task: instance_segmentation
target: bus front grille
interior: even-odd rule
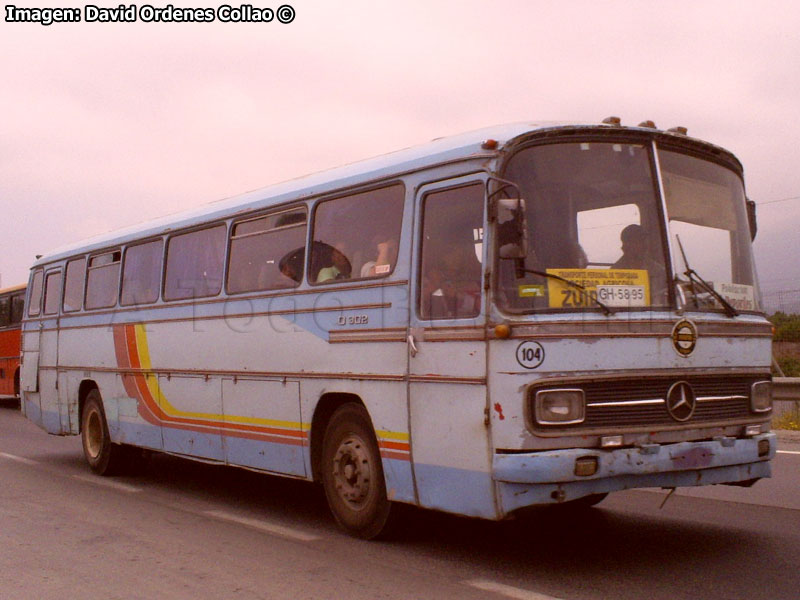
[[[769,378],[764,376],[736,376],[670,376],[582,381],[570,380],[568,387],[582,389],[585,396],[585,419],[580,423],[562,426],[537,424],[533,418],[533,427],[540,430],[599,428],[605,429],[670,426],[679,424],[696,425],[745,419],[753,416],[750,405],[751,385]],[[678,382],[687,382],[694,394],[694,408],[689,418],[679,421],[672,416],[667,406],[667,396],[670,389]],[[534,405],[536,392],[565,387],[551,382],[546,385],[531,387],[529,391],[530,415],[535,415]]]

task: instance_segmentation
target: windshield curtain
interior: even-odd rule
[[[528,254],[524,266],[528,271],[522,278],[513,259],[498,260],[498,303],[509,311],[600,309],[594,298],[615,309],[641,310],[669,305],[663,224],[652,165],[650,145],[625,143],[580,142],[546,144],[523,149],[511,157],[504,171],[504,178],[515,183],[526,201],[528,232]],[[579,284],[585,291],[565,283],[559,277]]]
[[[668,219],[672,254],[681,301],[690,310],[719,309],[722,305],[711,295],[690,281],[685,272],[690,268],[726,299],[737,310],[758,310],[759,302],[754,271],[749,223],[747,217],[743,183],[739,176],[732,171],[718,164],[676,152],[659,149],[658,153]]]

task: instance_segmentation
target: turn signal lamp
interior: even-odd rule
[[[593,475],[597,472],[598,466],[598,461],[596,456],[584,456],[576,459],[574,472],[576,476],[581,476],[585,477]]]
[[[760,457],[767,456],[770,451],[770,445],[769,440],[763,439],[765,440],[759,440],[758,445],[758,456]]]
[[[494,329],[495,333],[495,336],[500,339],[506,339],[510,337],[511,331],[511,327],[507,324],[497,324]]]
[[[568,425],[580,423],[585,419],[585,403],[583,389],[553,389],[551,390],[541,390],[536,393],[534,402],[535,406],[534,414],[537,422],[543,425]]]

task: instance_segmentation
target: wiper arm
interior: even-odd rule
[[[527,273],[542,276],[546,278],[551,278],[563,282],[572,287],[581,290],[583,296],[588,298],[600,307],[606,316],[608,316],[614,313],[609,306],[597,299],[597,297],[589,293],[586,287],[573,281],[552,273],[524,268],[517,270],[521,273]]]
[[[692,286],[692,291],[696,307],[699,308],[699,304],[697,301],[697,295],[694,288],[695,284],[718,300],[723,307],[727,316],[732,318],[738,316],[739,312],[716,290],[695,271],[690,266],[679,236],[676,233],[676,237],[686,269],[685,274]]]

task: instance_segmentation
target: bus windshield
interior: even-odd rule
[[[758,306],[749,225],[746,212],[743,183],[737,175],[720,165],[671,151],[659,150],[659,155],[671,241],[672,256],[680,298],[689,310],[720,307],[720,303],[712,294],[705,292],[687,277],[686,272],[691,269],[738,310],[757,310]]]
[[[574,281],[585,288],[586,294],[556,278],[528,272],[520,279],[511,261],[503,260],[500,265],[500,295],[507,308],[518,311],[528,309],[570,309],[598,306],[589,296],[594,296],[606,306],[636,308],[668,305],[668,291],[661,217],[648,147],[642,144],[581,142],[548,144],[523,149],[510,159],[504,177],[516,183],[527,202],[529,251],[526,261],[526,269]]]
[[[528,250],[524,274],[512,260],[498,261],[498,302],[508,311],[597,309],[602,306],[617,310],[638,310],[670,306],[667,239],[657,178],[652,165],[650,144],[590,141],[538,145],[522,149],[509,159],[503,176],[517,185],[526,203],[528,229]],[[711,293],[701,291],[680,275],[687,270],[680,252],[682,246],[692,270],[740,309],[756,309],[751,253],[742,183],[735,174],[722,166],[676,152],[658,151],[663,172],[674,272],[679,275],[678,297],[690,310],[722,308]],[[570,286],[564,279],[578,283]]]

